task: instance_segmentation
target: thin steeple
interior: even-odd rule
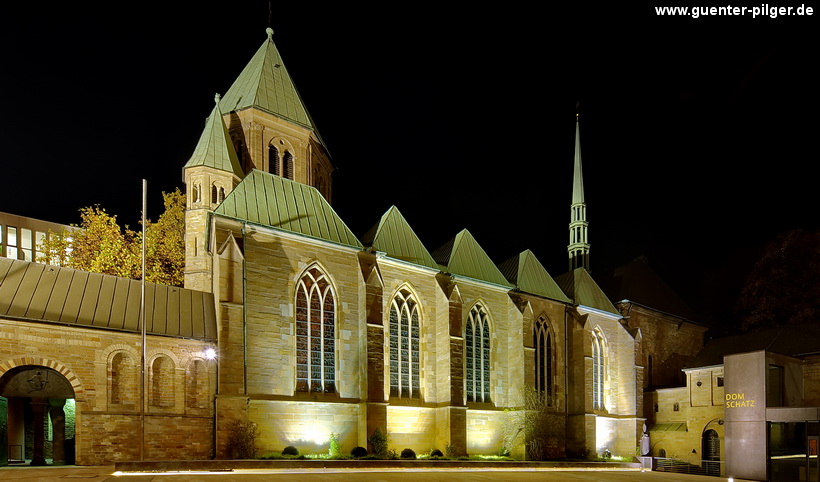
[[[589,271],[589,255],[590,245],[588,241],[588,223],[586,219],[586,207],[584,199],[582,164],[581,157],[580,132],[579,123],[579,113],[576,109],[576,129],[573,186],[571,210],[571,220],[569,226],[569,243],[568,247],[569,269],[583,268]],[[579,104],[575,104],[577,110]]]

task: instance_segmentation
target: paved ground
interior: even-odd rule
[[[638,470],[610,471],[586,470],[495,470],[491,469],[471,470],[417,470],[401,469],[388,471],[381,469],[369,471],[347,469],[343,470],[303,469],[273,470],[236,470],[231,472],[141,473],[116,473],[113,466],[84,467],[65,466],[61,467],[0,467],[0,480],[7,481],[68,482],[85,480],[99,482],[190,482],[197,481],[220,482],[247,481],[305,481],[309,482],[348,481],[355,478],[355,482],[419,482],[421,478],[426,482],[462,481],[467,482],[488,482],[507,481],[530,482],[590,482],[603,481],[626,482],[712,482],[725,481],[725,478],[650,472],[642,472]]]

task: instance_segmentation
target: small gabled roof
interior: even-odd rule
[[[511,288],[512,286],[470,233],[464,229],[432,254],[435,261],[445,266],[449,273],[492,283],[498,285]]]
[[[620,316],[620,313],[584,268],[578,268],[558,276],[555,280],[564,293],[577,305],[586,307]]]
[[[58,323],[71,326],[133,332],[140,332],[140,281],[124,278],[0,257],[0,316],[29,321]],[[209,340],[217,338],[214,295],[209,293],[151,283],[145,283],[146,333]]]
[[[518,290],[556,300],[571,303],[571,300],[562,292],[560,288],[540,262],[530,250],[526,250],[518,255],[513,257],[499,265],[499,268],[504,275]]]
[[[185,168],[196,166],[206,166],[232,173],[241,179],[244,175],[234,148],[232,144],[219,107],[219,96],[216,95],[216,104],[206,121],[206,125],[189,161],[185,164]]]
[[[386,253],[388,257],[439,270],[438,265],[399,211],[395,206],[391,206],[376,225],[367,233],[362,241],[366,245],[378,251]]]
[[[254,169],[228,195],[215,211],[216,214],[252,223],[306,236],[350,247],[362,248],[362,244],[317,190],[313,187]]]
[[[258,109],[315,131],[313,123],[272,39],[273,31],[269,27],[267,31],[268,37],[239,75],[220,102],[221,110],[226,113],[250,107]]]

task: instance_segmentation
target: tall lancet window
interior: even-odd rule
[[[283,158],[283,177],[288,179],[293,180],[294,176],[294,166],[293,155],[289,151],[285,151]]]
[[[269,173],[276,175],[280,175],[279,158],[279,154],[278,150],[274,145],[270,145],[268,151]]]
[[[535,364],[535,386],[538,391],[544,394],[549,404],[553,406],[553,352],[553,340],[549,330],[548,322],[544,317],[540,317],[536,322],[534,328]]]
[[[491,403],[490,390],[490,334],[488,317],[486,312],[480,304],[476,304],[469,313],[465,329],[465,372],[467,401]]]
[[[335,393],[335,302],[332,288],[325,274],[318,267],[314,266],[307,270],[299,281],[296,292],[296,392],[314,392]]]
[[[420,398],[420,353],[419,344],[420,336],[419,307],[411,293],[405,289],[401,289],[391,301],[389,326],[390,340],[390,396],[404,398]]]
[[[605,341],[602,334],[596,330],[592,332],[592,357],[593,371],[592,375],[593,407],[596,410],[605,410],[604,399],[605,367],[606,360],[605,353]]]

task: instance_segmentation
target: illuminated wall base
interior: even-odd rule
[[[260,453],[280,451],[287,446],[295,446],[301,454],[314,453],[324,453],[328,452],[330,433],[338,434],[344,454],[359,444],[360,404],[350,404],[310,402],[293,402],[252,400],[249,407],[249,419],[259,425],[259,435],[257,443]]]

